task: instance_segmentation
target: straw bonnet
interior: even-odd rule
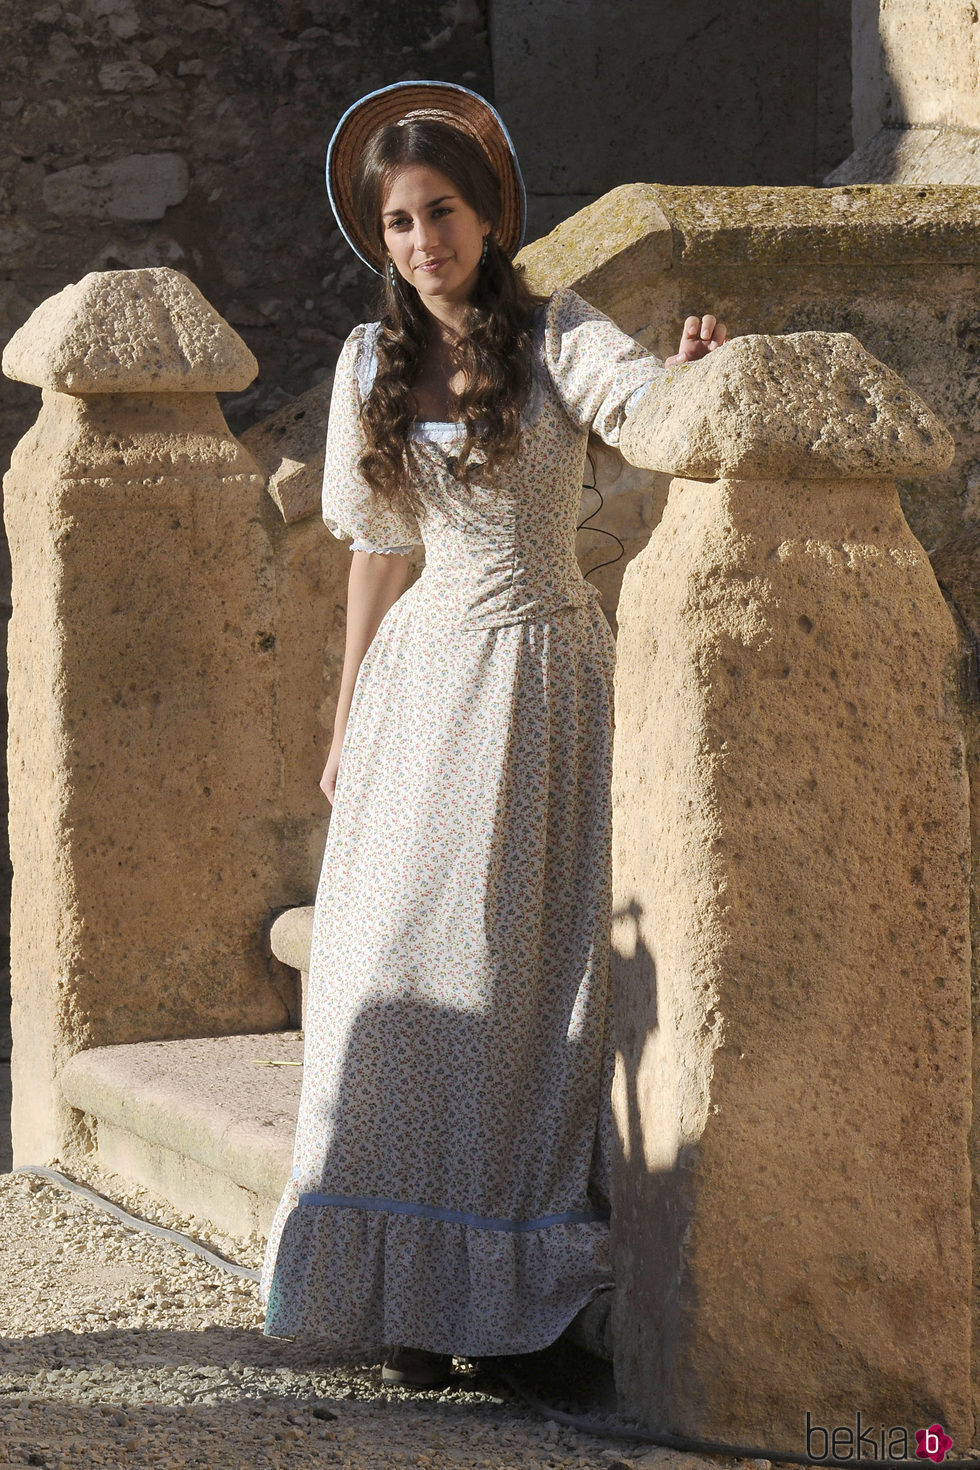
[[[363,96],[342,115],[329,143],[326,161],[326,183],[331,206],[344,237],[361,260],[380,275],[385,262],[376,242],[363,234],[353,208],[352,178],[358,160],[372,133],[385,124],[425,118],[446,123],[472,136],[483,148],[501,186],[502,208],[494,233],[500,246],[512,258],[523,241],[526,219],[526,192],[512,140],[499,114],[482,96],[457,84],[435,81],[407,81],[390,85]]]

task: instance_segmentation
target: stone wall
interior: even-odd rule
[[[537,0],[495,0],[489,12],[496,100],[511,128],[524,167],[534,223],[547,228],[615,186],[641,178],[679,184],[815,184],[850,151],[850,0],[759,0],[751,5],[721,4],[716,0],[645,0]]]

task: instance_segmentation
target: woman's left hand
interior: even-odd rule
[[[709,314],[702,317],[691,316],[686,319],[677,353],[666,359],[665,365],[669,366],[697,360],[722,346],[727,338],[726,324]]]

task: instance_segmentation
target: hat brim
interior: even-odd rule
[[[362,97],[343,114],[332,135],[326,156],[326,183],[330,203],[342,233],[358,257],[376,273],[382,274],[385,261],[376,241],[365,236],[354,214],[352,185],[355,167],[370,137],[381,126],[414,117],[429,118],[447,123],[471,135],[483,148],[501,186],[501,214],[494,231],[498,244],[512,258],[523,243],[526,224],[526,192],[513,143],[500,115],[482,96],[457,84],[427,81],[411,81],[392,84]]]

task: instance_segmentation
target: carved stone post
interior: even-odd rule
[[[260,941],[276,882],[277,844],[272,837],[278,776],[273,648],[276,613],[264,524],[263,477],[224,423],[214,392],[244,388],[256,374],[253,355],[187,279],[169,269],[94,273],[45,302],[11,340],[3,359],[7,375],[44,388],[40,418],[18,447],[5,483],[5,515],[13,566],[13,615],[10,631],[10,816],[12,860],[13,1136],[15,1162],[39,1162],[62,1151],[73,1126],[56,1081],[61,1062],[77,1050],[113,1043],[271,1029],[288,1023],[284,1003],[271,985]]]
[[[970,1074],[969,805],[956,677],[957,636],[925,554],[905,524],[892,476],[942,469],[952,457],[950,437],[912,391],[848,335],[805,333],[781,338],[745,337],[678,373],[629,420],[621,448],[632,461],[675,474],[662,524],[626,572],[620,605],[614,782],[614,980],[620,1055],[614,1094],[623,1149],[613,1201],[617,1259],[616,1373],[625,1408],[649,1425],[685,1434],[807,1450],[807,1427],[875,1431],[943,1424],[961,1454],[970,1443]],[[862,1455],[845,1435],[810,1439],[815,1454]]]

